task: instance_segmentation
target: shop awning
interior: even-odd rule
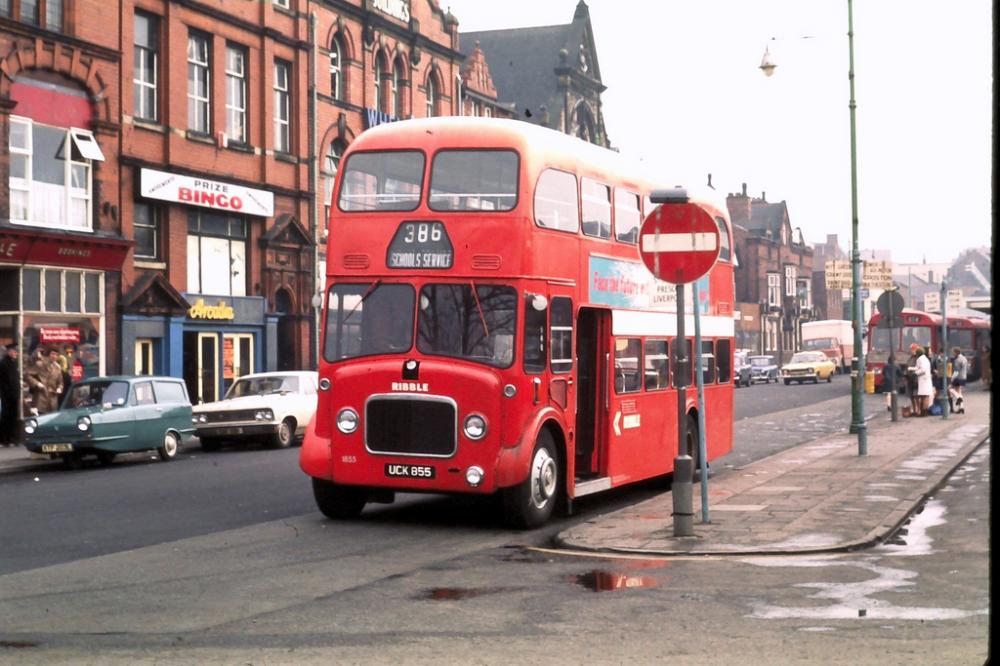
[[[124,261],[133,242],[122,238],[101,237],[89,234],[59,233],[32,227],[23,229],[4,226],[0,228],[0,263],[34,264],[67,267],[120,271]]]

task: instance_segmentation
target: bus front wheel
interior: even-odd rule
[[[539,435],[533,452],[528,476],[523,482],[503,491],[505,517],[511,526],[524,529],[536,527],[545,523],[551,516],[558,497],[558,491],[561,486],[558,453],[550,433],[543,430]]]
[[[367,492],[362,488],[342,485],[313,477],[312,481],[314,498],[319,509],[326,517],[336,520],[340,520],[356,518],[362,511],[367,501]]]

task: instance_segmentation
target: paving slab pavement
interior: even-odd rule
[[[867,456],[859,456],[857,435],[839,434],[818,438],[749,464],[714,475],[708,480],[709,523],[702,522],[700,485],[694,484],[694,536],[673,537],[673,496],[669,491],[632,506],[602,515],[560,532],[556,539],[561,547],[595,552],[654,556],[689,555],[814,553],[858,549],[878,542],[892,534],[922,503],[991,433],[990,392],[970,386],[965,398],[966,414],[909,418],[867,429]],[[888,421],[887,413],[876,417]]]

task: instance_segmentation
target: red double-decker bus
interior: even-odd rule
[[[392,501],[395,492],[501,494],[509,523],[523,527],[542,524],[560,501],[570,509],[573,498],[670,472],[677,452],[677,394],[670,360],[675,348],[675,286],[656,282],[640,261],[636,243],[651,184],[615,153],[548,129],[517,121],[454,117],[402,121],[367,130],[346,151],[336,182],[330,224],[317,413],[301,448],[300,465],[311,478],[317,506],[330,518],[358,516],[367,502]],[[702,326],[707,454],[709,460],[731,451],[733,420],[733,277],[731,231],[725,207],[706,203],[721,231],[720,260],[685,301],[699,303]],[[697,431],[693,428],[682,449],[697,458]],[[695,392],[689,390],[688,424],[697,425]],[[685,331],[694,332],[693,314],[688,314]]]

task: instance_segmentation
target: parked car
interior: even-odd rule
[[[756,383],[760,381],[767,383],[779,381],[779,368],[773,356],[769,355],[755,355],[749,357],[751,368],[751,382]]]
[[[27,418],[24,424],[25,446],[30,451],[62,459],[68,468],[79,468],[84,456],[95,455],[101,464],[109,465],[118,453],[148,450],[156,450],[163,461],[171,461],[193,433],[192,408],[183,380],[170,377],[148,376],[108,376],[89,379],[73,384],[65,396],[60,409],[56,412]]]
[[[222,400],[198,405],[193,408],[196,433],[204,451],[217,450],[223,441],[245,441],[262,440],[274,448],[286,448],[305,433],[306,426],[316,410],[318,376],[316,372],[299,371],[295,372],[270,372],[245,375],[234,382]]]
[[[734,376],[734,383],[736,387],[745,386],[750,386],[752,379],[752,367],[749,358],[749,353],[745,351],[737,351],[734,355],[734,363],[735,367]]]
[[[788,363],[782,367],[781,372],[784,384],[788,385],[793,381],[800,383],[807,381],[817,383],[821,378],[831,383],[833,374],[836,372],[837,366],[823,351],[801,351],[794,354]]]

